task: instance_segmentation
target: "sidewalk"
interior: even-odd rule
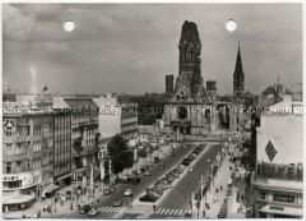
[[[11,211],[7,213],[3,213],[3,217],[6,218],[21,218],[24,216],[33,218],[38,216],[36,214],[40,213],[42,218],[47,217],[51,217],[55,215],[57,216],[60,215],[66,215],[74,211],[77,211],[78,205],[78,203],[81,204],[89,201],[88,195],[82,195],[80,196],[78,202],[76,198],[76,197],[73,193],[72,195],[70,200],[65,200],[63,201],[59,200],[56,204],[54,200],[55,196],[51,197],[53,198],[48,198],[44,200],[39,199],[35,201],[31,207],[25,210],[13,211]],[[72,193],[73,189],[76,184],[71,184],[73,185],[66,186],[56,192],[64,195],[69,189]],[[102,192],[97,191],[97,188],[96,191],[97,192],[92,200],[97,199],[101,196]],[[51,212],[44,211],[44,207],[45,208],[49,206],[51,208]]]
[[[243,204],[238,202],[237,201],[237,195],[239,191],[240,190],[236,187],[232,187],[232,189],[233,193],[231,197],[229,197],[228,202],[228,214],[227,218],[245,218],[245,212],[246,210]]]
[[[231,173],[229,169],[230,163],[227,156],[226,156],[223,161],[215,177],[213,182],[211,184],[208,191],[204,197],[202,208],[204,208],[206,218],[217,218],[226,197],[228,187],[228,182],[230,178]],[[205,206],[209,204],[209,209]]]

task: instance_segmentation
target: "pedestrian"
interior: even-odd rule
[[[153,212],[156,213],[156,204],[153,204]]]
[[[205,210],[203,209],[202,213],[202,217],[205,218],[206,214]]]

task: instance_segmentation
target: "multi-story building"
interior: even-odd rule
[[[112,178],[111,174],[110,159],[108,153],[107,146],[112,137],[119,134],[127,141],[130,146],[135,146],[138,142],[139,137],[138,132],[138,125],[137,104],[129,101],[122,101],[120,102],[117,96],[110,94],[106,94],[94,99],[94,101],[99,108],[99,135],[100,133],[99,145],[100,179],[104,181],[105,177]],[[108,166],[106,170],[105,165],[106,161]]]
[[[135,103],[121,103],[121,134],[130,144],[131,145],[135,145],[135,143],[138,139],[138,134],[139,130],[138,125],[138,115],[137,111],[138,105]]]
[[[300,105],[297,105],[285,99],[280,103],[270,106],[269,111],[262,113],[260,125],[257,129],[256,171],[252,180],[252,184],[254,195],[254,207],[256,217],[279,218],[301,218],[303,213],[303,115],[300,109]]]
[[[53,157],[54,173],[53,173],[56,183],[64,183],[69,184],[71,180],[72,176],[72,146],[71,141],[72,137],[71,132],[71,108],[67,105],[62,97],[54,97],[52,106],[53,110],[54,132],[54,153]]]
[[[34,105],[22,104],[14,102],[3,102],[3,109],[3,181],[3,210],[5,211],[26,208],[40,196],[44,190],[49,188],[53,183],[53,115],[51,109],[41,109]]]
[[[93,102],[92,98],[82,97],[65,97],[64,100],[71,109],[71,133],[72,155],[72,166],[73,180],[78,182],[82,182],[85,186],[90,179],[90,173],[89,173],[91,166],[92,166],[98,170],[98,164],[97,160],[98,154],[98,123],[99,125],[98,119],[99,109],[97,105]]]
[[[98,128],[101,138],[102,139],[112,137],[116,135],[117,134],[121,133],[121,107],[117,99],[118,98],[111,94],[105,94],[107,95],[103,95],[98,98],[94,98],[94,101],[99,108],[99,118],[98,116],[99,124],[99,130]]]

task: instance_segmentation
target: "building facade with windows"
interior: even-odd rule
[[[136,103],[132,103],[128,102],[130,103],[122,103],[120,104],[121,108],[121,124],[120,122],[121,130],[121,134],[128,142],[131,146],[137,145],[136,144],[136,143],[139,137],[138,118],[138,114],[137,109],[138,111],[138,106]]]
[[[90,171],[92,166],[98,170],[98,164],[97,160],[98,156],[98,146],[97,142],[98,132],[98,125],[99,123],[98,118],[99,110],[98,106],[94,103],[92,98],[84,97],[65,97],[64,100],[71,110],[71,142],[72,148],[71,152],[72,158],[72,180],[75,182],[80,182],[85,186],[89,183],[90,177]]]
[[[3,186],[3,211],[23,209],[29,206],[38,198],[42,196],[42,191],[53,184],[53,114],[51,109],[47,110],[42,110],[35,107],[14,102],[3,102],[3,167],[3,178],[2,182]]]
[[[55,182],[59,184],[61,183],[70,184],[72,177],[72,146],[71,141],[72,137],[71,128],[71,116],[72,112],[70,107],[65,103],[63,97],[54,97],[52,107],[54,114],[53,113],[54,129],[54,154],[53,158],[54,170],[54,176]]]
[[[115,95],[107,94],[94,99],[95,102],[99,108],[99,132],[102,139],[107,138],[113,137],[117,134],[121,134],[121,136],[129,142],[133,143],[136,138],[137,140],[138,134],[138,107],[137,103],[121,100],[120,102]]]
[[[286,109],[284,103],[271,107],[270,111],[264,112],[261,117],[261,123],[257,130],[257,137],[256,170],[252,180],[252,186],[254,194],[254,209],[256,217],[277,218],[301,218],[303,213],[303,115],[293,107]]]

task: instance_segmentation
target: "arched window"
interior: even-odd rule
[[[182,120],[187,118],[188,114],[187,108],[183,106],[179,106],[181,107],[178,107],[177,112],[179,120],[180,119],[182,119]]]

